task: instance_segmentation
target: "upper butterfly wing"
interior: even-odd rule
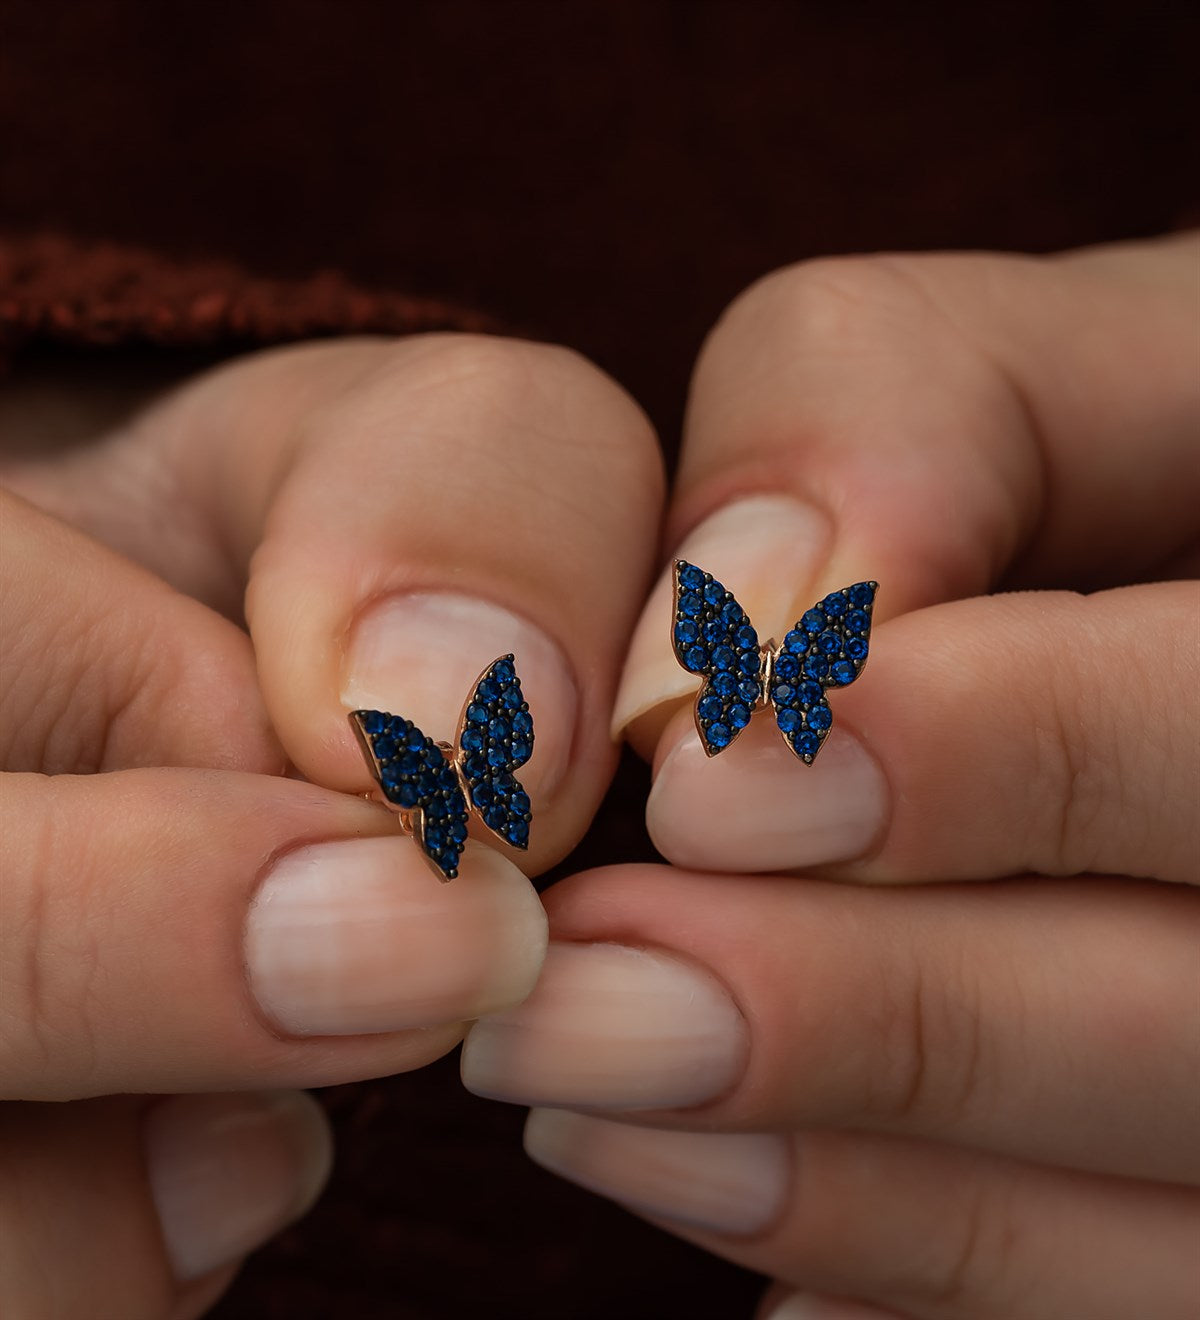
[[[482,674],[465,709],[459,730],[459,765],[472,807],[477,811],[485,826],[505,843],[520,849],[527,849],[531,819],[530,800],[514,773],[531,758],[534,739],[533,721],[516,672],[513,655],[509,654],[493,662]]]
[[[811,765],[832,724],[832,714],[824,695],[828,689],[850,685],[861,673],[867,658],[873,608],[878,583],[861,582],[826,596],[820,603],[809,610],[784,639],[773,660],[769,692],[777,723],[789,747],[806,763]]]
[[[409,721],[380,711],[356,710],[349,716],[368,762],[387,800],[403,811],[412,813],[413,831],[419,846],[444,879],[454,879],[467,834],[468,808],[456,773],[440,746]]]
[[[762,692],[762,664],[757,634],[739,603],[722,584],[693,564],[677,559],[674,568],[674,614],[672,637],[676,658],[685,669],[707,680],[696,698],[695,721],[705,753],[711,758],[730,745],[748,722]]]

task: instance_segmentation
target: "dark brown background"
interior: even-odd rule
[[[772,267],[815,254],[886,247],[989,246],[1037,250],[1154,232],[1198,217],[1195,175],[1197,11],[1195,5],[920,5],[449,0],[436,3],[13,3],[0,10],[0,228],[149,247],[173,261],[231,260],[253,274],[293,282],[330,268],[367,290],[426,295],[489,311],[503,323],[577,346],[621,379],[647,407],[672,451],[690,362],[705,329],[738,289]],[[326,1093],[339,1131],[339,1166],[327,1198],[305,1222],[253,1260],[217,1314],[224,1320],[327,1317],[554,1319],[749,1317],[761,1284],[530,1168],[519,1152],[520,1113],[463,1095],[451,1060],[420,1074]],[[579,857],[589,862],[648,854],[638,826],[645,774],[630,763]],[[265,316],[265,336],[373,319]]]

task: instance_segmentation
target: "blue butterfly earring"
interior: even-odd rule
[[[831,727],[832,715],[825,696],[828,689],[849,685],[860,675],[867,658],[872,611],[878,583],[861,582],[828,595],[805,614],[777,648],[773,639],[760,646],[757,633],[734,595],[708,573],[682,559],[674,562],[674,604],[672,640],[677,661],[689,672],[706,679],[696,698],[695,722],[705,752],[711,759],[731,744],[757,711],[770,703],[784,741],[797,757],[811,766]]]
[[[529,760],[533,746],[533,722],[516,673],[513,654],[496,659],[479,677],[461,715],[457,732],[457,749],[429,738],[409,720],[380,711],[358,709],[348,715],[370,770],[386,804],[398,811],[402,829],[413,836],[442,881],[455,878],[473,813],[496,838],[518,849],[527,849],[531,818],[530,799],[513,773]]]

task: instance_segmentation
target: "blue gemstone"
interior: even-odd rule
[[[681,595],[679,601],[679,609],[681,613],[695,617],[701,614],[703,609],[703,600],[699,593],[694,591],[688,591]]]
[[[511,723],[513,735],[526,736],[532,733],[533,723],[531,715],[525,711],[514,713]]]
[[[727,719],[732,728],[739,730],[746,727],[750,720],[751,713],[747,706],[742,704],[735,704],[729,710]]]
[[[423,758],[415,751],[407,751],[397,758],[393,763],[399,773],[405,775],[412,775],[418,773],[423,763]]]
[[[435,771],[426,769],[417,777],[416,784],[422,799],[429,800],[439,792],[437,775]]]
[[[489,747],[487,755],[488,765],[494,769],[502,769],[508,764],[509,756],[508,752],[502,744],[493,744]]]
[[[816,643],[818,649],[827,655],[837,654],[841,648],[841,640],[837,633],[832,631],[826,631],[817,636]]]
[[[772,699],[777,706],[785,706],[793,704],[796,694],[795,688],[787,683],[776,683],[773,688]]]
[[[792,733],[801,724],[801,714],[793,708],[787,708],[776,712],[776,720],[779,728],[785,733]]]
[[[715,648],[712,653],[712,665],[719,670],[726,670],[731,668],[734,662],[734,652],[730,647],[723,645]]]
[[[453,794],[458,788],[457,778],[452,767],[447,765],[439,772],[438,779],[438,784],[442,791],[447,794]]]
[[[824,678],[828,672],[828,661],[820,655],[814,654],[806,657],[803,664],[803,670],[808,677],[817,680]]]
[[[826,625],[826,619],[819,609],[814,608],[806,612],[802,618],[800,625],[807,633],[814,634],[823,630]]]
[[[491,805],[494,800],[494,794],[490,785],[486,781],[474,784],[471,795],[474,805],[482,809]]]
[[[485,779],[488,773],[488,767],[486,759],[482,754],[475,753],[467,757],[464,763],[464,770],[469,779],[473,781]]]
[[[489,718],[487,710],[485,706],[479,703],[473,703],[468,707],[467,716],[467,720],[471,723],[482,725],[486,725]]]
[[[427,768],[439,772],[446,764],[445,758],[441,749],[430,741],[422,753],[421,758]]]
[[[757,680],[749,679],[744,679],[737,684],[737,693],[741,700],[752,706],[758,702],[761,694],[761,686]]]
[[[503,696],[503,705],[510,710],[515,710],[520,708],[523,703],[523,695],[519,685],[514,684],[505,689]]]
[[[832,673],[835,680],[839,685],[844,685],[853,681],[855,677],[855,669],[853,663],[847,660],[840,660],[833,663]]]
[[[489,721],[487,728],[489,739],[493,741],[502,741],[508,739],[510,732],[510,726],[506,720],[499,718],[494,718]]]
[[[511,820],[505,833],[509,842],[515,846],[523,848],[527,846],[529,835],[529,823],[523,819]]]
[[[721,617],[728,630],[738,629],[745,621],[745,615],[742,609],[736,602],[731,600],[724,605],[721,612]]]
[[[812,756],[819,750],[820,740],[817,734],[809,731],[803,731],[793,736],[792,745],[801,756]]]
[[[745,625],[737,630],[736,639],[737,646],[742,650],[758,650],[758,638],[755,629],[749,625]]]
[[[491,676],[503,683],[507,683],[513,680],[515,676],[515,670],[511,661],[501,660],[494,664],[491,670]]]
[[[823,697],[823,689],[819,683],[810,681],[799,684],[798,693],[801,704],[805,706],[811,706],[820,702]]]
[[[875,587],[870,583],[863,582],[856,584],[850,588],[848,592],[850,603],[857,608],[865,609],[871,605],[875,592]]]
[[[686,646],[696,641],[698,634],[697,625],[691,620],[681,620],[675,624],[674,635],[676,642],[682,646]]]
[[[701,699],[698,706],[698,713],[702,719],[710,721],[719,719],[724,709],[724,705],[720,698],[711,694]]]
[[[800,669],[799,659],[794,655],[786,652],[776,658],[773,668],[774,673],[778,678],[790,681],[795,679],[799,675]]]
[[[516,815],[521,816],[528,814],[530,810],[531,805],[529,796],[522,789],[518,789],[511,795],[511,809]]]
[[[406,746],[415,751],[422,749],[428,741],[422,733],[414,726],[409,726],[405,735]]]
[[[802,629],[797,629],[788,633],[784,642],[784,649],[786,653],[798,656],[803,655],[809,647],[809,639]]]
[[[446,834],[440,826],[426,824],[424,834],[426,847],[430,850],[436,852],[441,850],[446,842]]]
[[[703,639],[711,646],[718,645],[726,640],[727,631],[723,623],[718,619],[712,619],[705,623],[703,630]]]
[[[466,822],[460,817],[452,822],[449,828],[449,833],[454,842],[460,844],[466,839],[468,832],[468,828]]]
[[[727,671],[722,671],[715,674],[711,681],[711,687],[721,696],[727,698],[733,696],[739,686],[733,674]]]
[[[710,605],[719,605],[724,599],[725,595],[725,591],[722,585],[715,581],[709,581],[703,589],[703,595],[706,602]]]
[[[501,684],[490,677],[486,677],[479,685],[476,691],[476,695],[479,700],[485,702],[493,702],[500,696],[502,689]]]
[[[373,736],[382,732],[387,722],[387,717],[384,713],[377,711],[359,712],[361,725],[366,733]]]
[[[855,636],[848,639],[845,644],[845,652],[852,660],[861,662],[866,656],[868,652],[868,643],[864,638]]]
[[[870,626],[870,616],[864,611],[860,609],[853,609],[846,616],[844,625],[848,632],[865,633]]]
[[[757,650],[745,651],[740,654],[738,668],[743,675],[752,676],[759,674],[761,664],[760,657]]]
[[[477,727],[468,727],[464,729],[460,742],[463,748],[468,751],[475,752],[482,750],[484,740],[482,731]]]
[[[830,728],[832,721],[832,714],[827,704],[818,704],[807,711],[807,724],[810,729],[820,732]]]
[[[405,808],[413,808],[418,804],[419,796],[416,786],[409,782],[403,782],[396,790],[393,800]]]
[[[508,813],[506,807],[498,803],[487,808],[483,814],[483,818],[488,827],[495,830],[502,830],[508,821]]]
[[[846,612],[847,606],[846,596],[839,592],[829,594],[822,602],[821,607],[829,618],[834,619],[840,618]]]
[[[685,589],[699,591],[704,584],[704,574],[699,568],[690,564],[684,564],[679,571],[679,581]]]
[[[687,650],[684,656],[685,666],[692,672],[703,672],[708,664],[708,657],[704,648],[698,645],[694,645]]]
[[[709,726],[706,733],[709,743],[719,748],[723,748],[727,746],[732,736],[729,728],[725,723],[718,722]]]
[[[524,740],[514,739],[511,744],[511,761],[514,765],[519,766],[525,763],[529,758],[531,754],[531,746],[530,742]]]
[[[374,754],[380,760],[390,760],[396,753],[397,749],[395,739],[385,736],[380,736],[374,740]]]

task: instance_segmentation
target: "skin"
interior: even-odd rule
[[[744,1072],[728,1093],[697,1109],[625,1115],[611,1127],[777,1135],[795,1173],[768,1228],[736,1237],[656,1222],[777,1280],[762,1315],[796,1289],[912,1319],[1186,1314],[1189,1250],[1200,1221],[1196,1143],[1197,732],[1194,575],[1199,501],[1195,237],[1039,259],[964,254],[812,262],[767,276],[727,310],[699,356],[662,550],[739,497],[781,491],[814,510],[827,531],[812,600],[862,563],[885,584],[867,676],[836,699],[834,723],[867,738],[890,786],[882,828],[861,853],[779,874],[737,874],[737,807],[713,822],[702,875],[689,857],[572,877],[547,896],[552,939],[661,949],[707,971],[729,990],[751,1028]],[[613,769],[608,722],[618,682],[637,684],[642,632],[666,636],[661,612],[637,622],[660,524],[662,480],[650,427],[620,388],[571,353],[541,346],[443,335],[404,342],[354,341],[256,355],[182,385],[87,447],[5,465],[4,636],[20,638],[3,678],[6,846],[0,963],[15,970],[0,1030],[8,1114],[0,1130],[0,1187],[0,1233],[54,1268],[63,1306],[121,1284],[128,1317],[195,1316],[226,1286],[229,1267],[181,1284],[157,1228],[138,1137],[146,1103],[121,1092],[319,1085],[417,1067],[455,1045],[464,1027],[297,1039],[248,1014],[236,936],[265,858],[301,844],[394,831],[377,810],[347,796],[368,787],[342,713],[340,666],[357,617],[387,591],[451,588],[521,612],[562,649],[580,695],[563,772],[539,812],[534,871],[561,857],[583,832]],[[639,705],[624,731],[660,774],[690,722],[689,696],[670,691]],[[114,1208],[87,1254],[52,1210],[85,1151]],[[201,987],[169,953],[134,966],[121,954],[164,926],[209,954]],[[184,886],[184,917],[129,864],[140,830]],[[22,399],[4,414],[10,439],[38,427],[38,399]],[[521,519],[505,518],[496,490],[538,489]],[[150,997],[154,1029],[124,1040],[121,1023]],[[37,1280],[0,1270],[15,1310]],[[976,598],[1013,587],[1054,588],[1043,597]],[[457,482],[440,481],[451,442]],[[946,658],[931,675],[913,654]],[[912,718],[942,700],[946,718]]]

